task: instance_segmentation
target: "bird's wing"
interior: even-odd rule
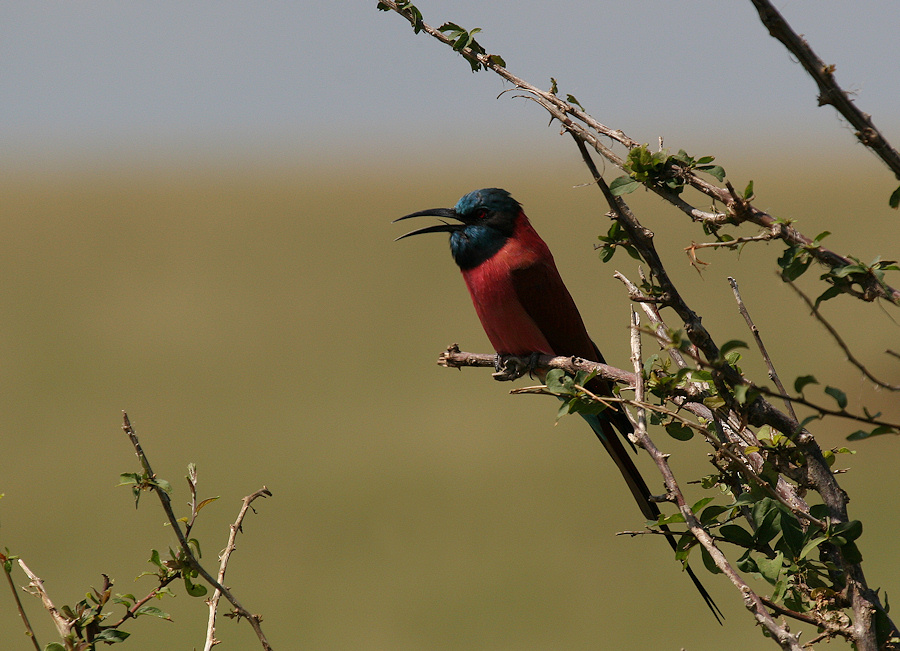
[[[590,338],[575,304],[553,263],[538,262],[525,267],[515,268],[510,271],[517,297],[523,308],[542,333],[556,355],[575,356],[594,361],[603,361]]]

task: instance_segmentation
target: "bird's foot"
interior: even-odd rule
[[[495,366],[496,372],[491,375],[496,381],[513,381],[525,375],[526,373],[531,374],[536,367],[540,353],[534,352],[530,356],[527,362],[523,362],[521,357],[505,354],[498,354],[495,358]]]

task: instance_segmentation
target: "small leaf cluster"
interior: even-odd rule
[[[870,430],[860,429],[847,436],[847,441],[856,441],[886,434],[900,434],[900,430],[895,426],[875,422],[883,414],[879,411],[873,414],[863,405],[862,410],[865,416],[852,416],[861,422],[869,422],[875,424],[874,429]],[[840,412],[845,412],[848,405],[848,399],[846,393],[837,387],[825,386],[823,392],[834,400]],[[804,388],[812,384],[819,384],[813,375],[805,375],[796,378],[793,389],[803,397]],[[822,414],[815,414],[804,419],[800,424],[801,428],[805,427],[809,422],[821,418]]]
[[[694,170],[702,171],[712,176],[721,182],[725,177],[725,171],[721,166],[712,164],[716,157],[706,156],[695,159],[682,149],[675,154],[670,154],[667,148],[652,153],[647,144],[631,148],[622,169],[628,174],[617,178],[610,183],[610,190],[615,197],[633,192],[641,185],[662,187],[676,194],[681,194],[685,185],[684,172]]]
[[[820,279],[829,283],[830,287],[817,297],[814,304],[817,308],[822,302],[845,293],[867,297],[867,288],[874,284],[886,288],[884,277],[886,271],[898,271],[900,267],[896,261],[883,261],[878,257],[867,265],[854,256],[847,256],[852,262],[846,265],[831,268],[821,275]],[[794,281],[806,272],[814,259],[811,251],[817,249],[830,232],[824,230],[808,245],[793,244],[787,247],[777,261],[783,280],[790,282]]]
[[[122,473],[120,476],[120,482],[117,486],[131,486],[136,508],[138,507],[140,497],[142,492],[155,489],[161,490],[167,493],[171,493],[172,489],[171,485],[168,481],[156,478],[155,476],[151,477],[147,472],[142,473]]]
[[[821,279],[829,282],[832,286],[816,299],[816,305],[823,301],[834,297],[842,293],[854,293],[854,289],[858,287],[865,298],[867,288],[872,282],[886,289],[884,278],[885,271],[896,271],[900,269],[896,261],[882,261],[879,257],[867,266],[858,259],[852,256],[848,256],[853,262],[847,265],[832,269],[822,274]]]
[[[103,642],[110,644],[123,641],[131,634],[113,627],[103,627],[100,623],[108,617],[110,613],[104,613],[103,609],[113,596],[111,590],[113,583],[107,576],[103,574],[103,584],[100,590],[93,588],[87,593],[85,598],[72,606],[64,605],[59,608],[60,614],[68,620],[71,627],[71,631],[64,640],[65,646],[55,643],[48,645],[44,651],[62,651],[67,648],[76,651],[86,651],[95,649],[97,642]]]
[[[809,515],[827,524],[825,531],[812,524],[801,521],[794,512],[782,503],[767,496],[757,487],[743,494],[727,507],[711,507],[700,516],[702,522],[711,529],[717,528],[718,536],[743,550],[736,564],[740,570],[760,577],[773,586],[772,600],[792,610],[803,613],[818,609],[839,609],[843,606],[840,596],[844,579],[841,571],[822,550],[824,543],[840,548],[843,559],[849,563],[859,563],[863,559],[855,542],[862,534],[862,523],[858,521],[831,523],[827,508],[822,504],[810,506]],[[749,518],[756,528],[752,531],[731,520],[739,512],[749,512]]]
[[[148,561],[158,569],[154,571],[141,573],[137,578],[144,576],[156,576],[161,585],[166,585],[179,577],[183,579],[187,593],[193,597],[204,597],[207,593],[207,588],[203,585],[194,583],[193,579],[197,579],[198,573],[189,563],[182,551],[177,552],[170,547],[168,551],[169,556],[168,560],[163,561],[159,552],[155,549],[151,549],[151,556]],[[197,558],[201,557],[199,541],[194,537],[187,541],[194,548],[194,553]]]
[[[401,14],[409,20],[413,27],[415,33],[417,34],[423,29],[424,25],[423,17],[420,11],[416,6],[412,5],[410,0],[394,0]],[[391,11],[392,7],[382,2],[378,2],[375,7],[381,11]]]
[[[601,244],[596,247],[600,252],[600,258],[604,263],[610,261],[618,248],[622,248],[630,256],[637,261],[642,262],[642,258],[639,252],[633,245],[627,234],[618,221],[613,220],[607,234],[598,236]]]
[[[498,55],[488,55],[485,49],[475,40],[474,35],[482,30],[478,27],[468,31],[453,22],[446,22],[437,29],[449,37],[452,42],[452,48],[465,56],[473,72],[488,69],[488,65],[482,62],[477,55],[482,55],[488,58],[489,63],[505,67],[507,63]],[[468,48],[469,52],[463,52]]]
[[[437,29],[443,33],[451,40],[452,48],[464,56],[470,65],[473,72],[489,69],[489,65],[506,66],[504,59],[499,55],[487,53],[473,36],[482,30],[478,27],[468,31],[453,22],[447,22]],[[417,35],[424,27],[424,20],[420,10],[408,0],[395,0],[395,4],[400,13],[409,20]],[[377,2],[376,9],[383,11],[392,11],[393,7],[383,2]],[[479,54],[487,58],[486,63],[479,59]]]
[[[557,420],[566,415],[576,413],[587,415],[597,415],[606,409],[606,405],[594,400],[582,388],[596,376],[596,371],[591,372],[581,371],[577,372],[574,378],[561,369],[550,369],[545,378],[545,384],[548,391],[561,399],[562,403],[557,414]]]

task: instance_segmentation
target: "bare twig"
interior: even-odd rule
[[[42,651],[38,642],[33,628],[31,625],[23,606],[17,589],[13,581],[10,571],[11,559],[4,554],[0,552],[0,560],[3,564],[7,581],[13,596],[16,603],[18,613],[25,627],[25,634],[31,639],[36,651]]]
[[[871,381],[878,386],[893,391],[900,391],[900,385],[891,384],[884,382],[876,377],[853,355],[848,346],[834,327],[826,320],[812,300],[792,282],[788,282],[789,286],[798,294],[807,305],[813,315],[826,329],[845,354],[849,362],[855,366]]]
[[[241,529],[243,520],[253,501],[261,497],[268,497],[273,494],[265,486],[250,495],[243,497],[242,505],[236,520],[230,527],[230,533],[227,545],[220,556],[220,564],[217,579],[220,584],[224,583],[225,573],[230,556],[236,547],[235,543],[237,534]],[[215,638],[215,630],[217,610],[221,593],[217,587],[212,596],[208,601],[209,609],[207,632],[204,651],[208,651],[220,641]]]
[[[18,564],[28,577],[30,581],[29,586],[40,598],[44,607],[48,612],[53,620],[59,634],[61,638],[65,638],[70,634],[72,627],[72,623],[64,616],[59,611],[53,603],[45,589],[43,584],[43,580],[34,574],[27,566],[22,559],[18,559]]]
[[[639,405],[644,404],[645,392],[645,385],[643,375],[643,363],[640,330],[640,317],[632,308],[631,315],[630,339],[632,352],[631,359],[635,375],[635,402]],[[636,411],[636,416],[634,420],[635,432],[631,435],[637,440],[641,439],[641,434],[646,434],[646,412],[644,406],[637,406]]]
[[[197,561],[181,527],[180,522],[174,513],[168,493],[153,485],[153,489],[159,498],[170,524],[178,539],[186,563],[224,596],[234,607],[238,615],[247,619],[257,636],[263,648],[267,651],[273,651],[268,642],[261,628],[261,617],[251,613],[239,603],[229,590],[209,574],[207,570]],[[123,411],[123,429],[134,447],[143,469],[149,479],[156,479],[152,469],[126,413]]]
[[[699,243],[693,242],[689,247],[685,247],[685,251],[690,252],[697,249],[706,248],[733,247],[745,243],[763,241],[770,241],[779,236],[780,227],[755,236],[748,236],[736,238],[732,240],[724,240],[720,241]]]
[[[818,102],[820,106],[831,105],[856,129],[856,136],[860,143],[871,149],[891,170],[900,180],[900,155],[887,141],[874,125],[870,116],[859,109],[849,96],[837,83],[834,77],[835,66],[825,64],[815,53],[806,41],[793,30],[769,0],[751,0],[758,12],[762,22],[772,36],[782,43],[797,59],[818,86],[819,90]]]
[[[775,384],[779,391],[783,394],[787,393],[776,371],[760,335],[759,330],[753,321],[744,303],[740,294],[737,282],[733,277],[728,277],[738,308],[754,338],[767,367],[769,377]],[[798,420],[793,408],[790,400],[785,400],[784,403],[789,414],[794,420]]]

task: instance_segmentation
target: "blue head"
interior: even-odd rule
[[[456,262],[462,269],[470,269],[476,267],[496,254],[513,234],[518,216],[521,211],[520,204],[512,198],[507,191],[497,188],[488,188],[474,191],[462,197],[453,209],[434,209],[417,212],[400,218],[396,221],[419,216],[433,216],[453,219],[462,223],[456,224],[444,222],[440,224],[415,230],[396,239],[401,239],[412,235],[433,232],[449,232],[451,251]]]

